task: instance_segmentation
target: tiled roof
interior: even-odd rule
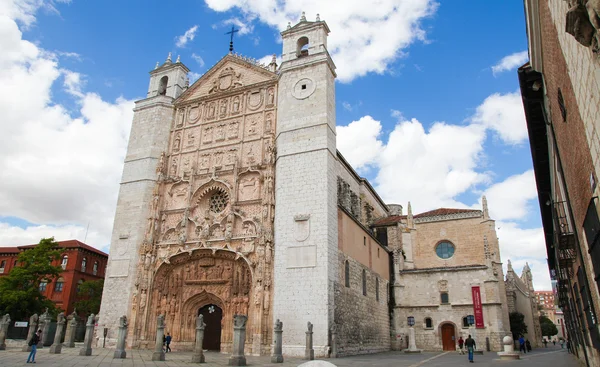
[[[60,247],[63,248],[82,248],[87,250],[98,254],[105,257],[108,257],[108,254],[104,253],[104,252],[86,244],[77,240],[68,240],[64,241],[57,241]],[[24,249],[31,248],[36,246],[36,243],[31,245],[20,246],[17,248],[21,249]]]
[[[450,215],[454,214],[467,213],[480,212],[480,210],[468,209],[441,208],[437,209],[414,215],[413,218],[422,218],[439,216]],[[405,215],[395,215],[383,218],[382,218],[374,222],[372,226],[383,226],[392,225],[398,223],[402,220],[408,217]]]
[[[0,253],[5,254],[15,254],[20,252],[19,248],[17,247],[0,247]]]

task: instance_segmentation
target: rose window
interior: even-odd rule
[[[215,193],[210,197],[209,202],[209,208],[211,212],[215,213],[219,213],[223,211],[227,205],[228,200],[227,195],[223,192],[219,192],[221,191]]]

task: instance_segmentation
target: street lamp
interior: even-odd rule
[[[415,320],[413,316],[409,316],[407,319],[407,322],[410,327],[414,326],[415,324]]]

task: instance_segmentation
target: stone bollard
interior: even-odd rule
[[[38,322],[39,318],[37,314],[35,314],[30,317],[29,322],[29,326],[28,335],[26,339],[26,344],[22,347],[22,351],[25,352],[30,352],[32,348],[33,347],[29,346],[29,342],[37,330]]]
[[[334,322],[330,328],[331,334],[331,358],[337,358],[337,326]]]
[[[203,321],[203,315],[200,314],[196,319],[196,337],[195,346],[192,357],[192,363],[205,363],[205,357],[203,354],[203,350],[202,348],[203,344],[204,332],[206,324]]]
[[[126,357],[125,344],[126,346],[127,325],[128,327],[127,317],[124,315],[119,318],[119,327],[117,345],[113,358],[120,359],[125,359]]]
[[[245,338],[246,330],[245,326],[247,321],[247,316],[243,315],[239,315],[235,314],[234,317],[234,330],[233,341],[232,354],[229,360],[228,365],[233,366],[246,366],[246,359],[244,354]]]
[[[78,321],[78,317],[75,310],[74,310],[72,314],[68,317],[67,330],[65,338],[66,347],[70,348],[74,348],[75,346],[75,337]]]
[[[62,349],[62,345],[61,340],[62,332],[64,328],[65,322],[65,317],[64,313],[61,312],[57,317],[57,325],[53,343],[50,348],[49,353],[52,354],[60,354]]]
[[[9,314],[6,314],[0,318],[0,350],[5,350],[6,348],[6,343],[5,341],[7,336],[8,328],[10,324],[11,320]]]
[[[406,353],[421,353],[422,351],[416,347],[415,332],[413,327],[411,326],[409,329],[409,348],[403,351]]]
[[[154,354],[153,352],[151,361],[165,361],[165,353],[163,349],[163,343],[165,323],[164,320],[165,316],[161,314],[157,317],[157,321],[156,340]]]
[[[274,351],[270,361],[273,363],[283,363],[284,359],[282,353],[282,340],[283,324],[278,318],[274,325]]]
[[[91,344],[92,342],[94,332],[95,322],[95,315],[91,314],[87,320],[86,326],[86,330],[84,342],[84,346],[80,349],[79,356],[91,356],[92,352]]]
[[[50,329],[51,317],[48,312],[48,308],[47,307],[45,311],[40,317],[40,321],[42,333],[40,339],[40,341],[37,346],[38,349],[43,348],[44,345],[48,344],[49,334]]]
[[[313,325],[310,321],[307,324],[308,329],[306,332],[306,342],[305,357],[304,359],[310,360],[314,360],[313,338]]]
[[[515,352],[514,349],[514,341],[512,337],[510,336],[505,336],[503,339],[504,352],[499,352],[497,353],[499,356],[501,360],[513,360],[520,359],[520,355],[519,352]]]

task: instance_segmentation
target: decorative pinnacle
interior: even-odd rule
[[[159,62],[157,61],[154,69],[158,69],[159,65]]]
[[[320,20],[320,15],[318,12],[316,16],[316,21],[319,22]]]
[[[272,57],[271,64],[276,64],[276,54],[273,54]]]
[[[166,63],[171,63],[172,61],[172,53],[170,52],[169,51],[168,56],[166,60]]]
[[[288,22],[287,29],[291,29],[291,22]]]
[[[301,17],[300,21],[302,22],[306,22],[307,21],[304,10],[301,15]]]
[[[180,59],[180,55],[179,54],[176,60],[176,63],[181,63]]]

